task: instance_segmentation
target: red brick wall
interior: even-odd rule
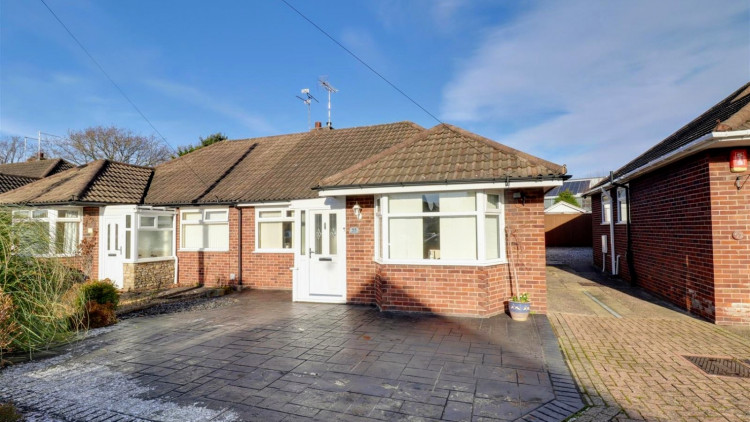
[[[750,325],[750,180],[750,171],[741,174],[729,172],[729,149],[712,150],[709,156],[709,166],[712,216],[712,244],[714,256],[713,274],[715,287],[715,320],[717,324],[736,325]],[[746,183],[739,191],[735,184],[738,176]]]
[[[184,251],[180,251],[181,239],[180,212],[178,208],[176,219],[176,239],[178,263],[178,284],[182,286],[188,286],[200,283],[209,286],[215,286],[221,284],[228,284],[232,273],[236,275],[238,271],[237,261],[238,253],[238,208],[229,208],[229,250],[224,252]]]
[[[427,312],[454,315],[490,316],[503,312],[511,291],[508,265],[484,266],[410,265],[380,264],[374,262],[374,200],[372,196],[347,197],[346,207],[347,231],[352,227],[359,227],[359,234],[347,234],[347,301],[351,303],[376,304],[383,310],[393,310]],[[506,198],[506,221],[514,226],[523,247],[518,271],[521,291],[531,293],[534,312],[546,313],[546,288],[544,232],[543,195],[542,189],[524,191],[527,197],[525,205],[513,199],[510,191]],[[351,210],[356,202],[362,207],[362,220],[357,220]]]
[[[606,272],[614,274],[611,258],[612,248],[610,236],[610,224],[602,224],[602,213],[601,194],[592,195],[592,216],[593,258],[594,266],[601,270],[602,266],[602,251],[601,236],[606,234],[607,238]],[[625,280],[631,280],[630,271],[627,262],[627,224],[623,223],[617,223],[618,215],[616,189],[612,189],[608,191],[614,200],[612,206],[612,218],[614,222],[615,244],[614,255],[615,253],[615,267],[617,264],[617,256],[620,256],[619,262],[618,275]],[[635,194],[631,191],[630,195]],[[631,203],[634,199],[630,198]]]
[[[93,279],[97,279],[99,275],[99,215],[100,207],[83,207],[83,239],[89,249],[90,268],[89,276]],[[91,234],[87,233],[90,228],[92,230]],[[82,262],[81,266],[86,266]]]
[[[242,254],[242,270],[243,286],[259,289],[269,289],[292,290],[292,273],[291,269],[294,265],[294,253],[256,253],[255,236],[255,208],[242,208],[242,241],[243,245]],[[295,243],[295,248],[299,247]]]
[[[701,153],[655,171],[630,182],[632,197],[631,206],[633,245],[638,284],[648,290],[693,313],[712,320],[714,315],[713,263],[711,221],[711,198],[710,194],[707,153]]]
[[[532,303],[532,311],[539,313],[546,313],[547,306],[546,289],[546,254],[544,228],[544,191],[540,189],[510,190],[505,191],[506,233],[510,234],[506,240],[508,247],[507,253],[509,258],[516,256],[516,270],[519,280],[519,287],[521,292],[528,292]],[[522,199],[513,199],[513,192],[521,192],[525,197],[525,205]],[[511,249],[512,245],[517,245],[516,251],[512,253]],[[509,286],[507,291],[515,293],[513,288]]]
[[[374,196],[346,197],[346,228],[347,232],[346,243],[346,251],[347,299],[348,303],[369,304],[376,304],[376,287],[375,282],[377,266],[373,259],[375,250],[374,229]],[[358,203],[362,209],[361,213],[362,219],[358,221],[351,208]],[[359,230],[358,234],[351,234],[349,229],[355,227]]]

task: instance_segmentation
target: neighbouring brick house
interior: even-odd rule
[[[664,140],[615,172],[610,179],[603,181],[587,193],[592,197],[594,265],[632,282],[690,312],[719,324],[732,325],[750,325],[750,188],[747,158],[750,145],[750,82]]]
[[[0,194],[25,185],[37,180],[44,178],[74,167],[72,164],[62,159],[44,159],[24,162],[0,164]]]
[[[544,193],[567,179],[565,168],[449,125],[439,125],[427,130],[409,121],[390,124],[344,129],[319,128],[304,133],[221,142],[200,149],[151,169],[106,161],[91,163],[0,195],[0,203],[19,205],[17,218],[35,218],[33,213],[45,210],[52,232],[75,237],[72,224],[65,226],[68,210],[79,210],[80,237],[96,241],[95,276],[112,279],[122,288],[149,288],[159,285],[218,285],[238,283],[251,288],[292,290],[294,300],[378,305],[383,310],[420,311],[454,315],[489,316],[501,313],[512,292],[508,255],[517,256],[520,291],[529,292],[536,312],[546,312],[544,229]]]

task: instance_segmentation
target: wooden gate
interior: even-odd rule
[[[587,214],[545,214],[545,242],[547,247],[592,247],[592,213]]]

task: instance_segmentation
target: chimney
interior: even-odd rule
[[[315,124],[315,129],[321,129],[322,127],[322,123],[320,121],[316,121]]]

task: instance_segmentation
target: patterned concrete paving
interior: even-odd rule
[[[750,379],[706,374],[684,358],[685,354],[732,358],[740,360],[750,359],[750,338],[741,331],[737,334],[712,324],[692,318],[636,289],[631,289],[624,283],[602,277],[580,265],[577,272],[567,266],[559,268],[548,267],[549,317],[571,368],[588,404],[595,406],[578,416],[576,421],[603,420],[724,421],[750,421]],[[623,317],[617,318],[582,293],[587,291]]]
[[[289,293],[249,291],[241,293],[237,304],[213,310],[132,319],[120,323],[110,331],[81,343],[67,355],[5,370],[0,375],[0,402],[11,399],[32,415],[63,420],[246,420],[287,421],[303,419],[336,420],[538,420],[562,420],[584,406],[546,317],[538,315],[523,323],[513,322],[505,315],[489,319],[448,318],[422,315],[386,314],[369,307],[291,303]]]

